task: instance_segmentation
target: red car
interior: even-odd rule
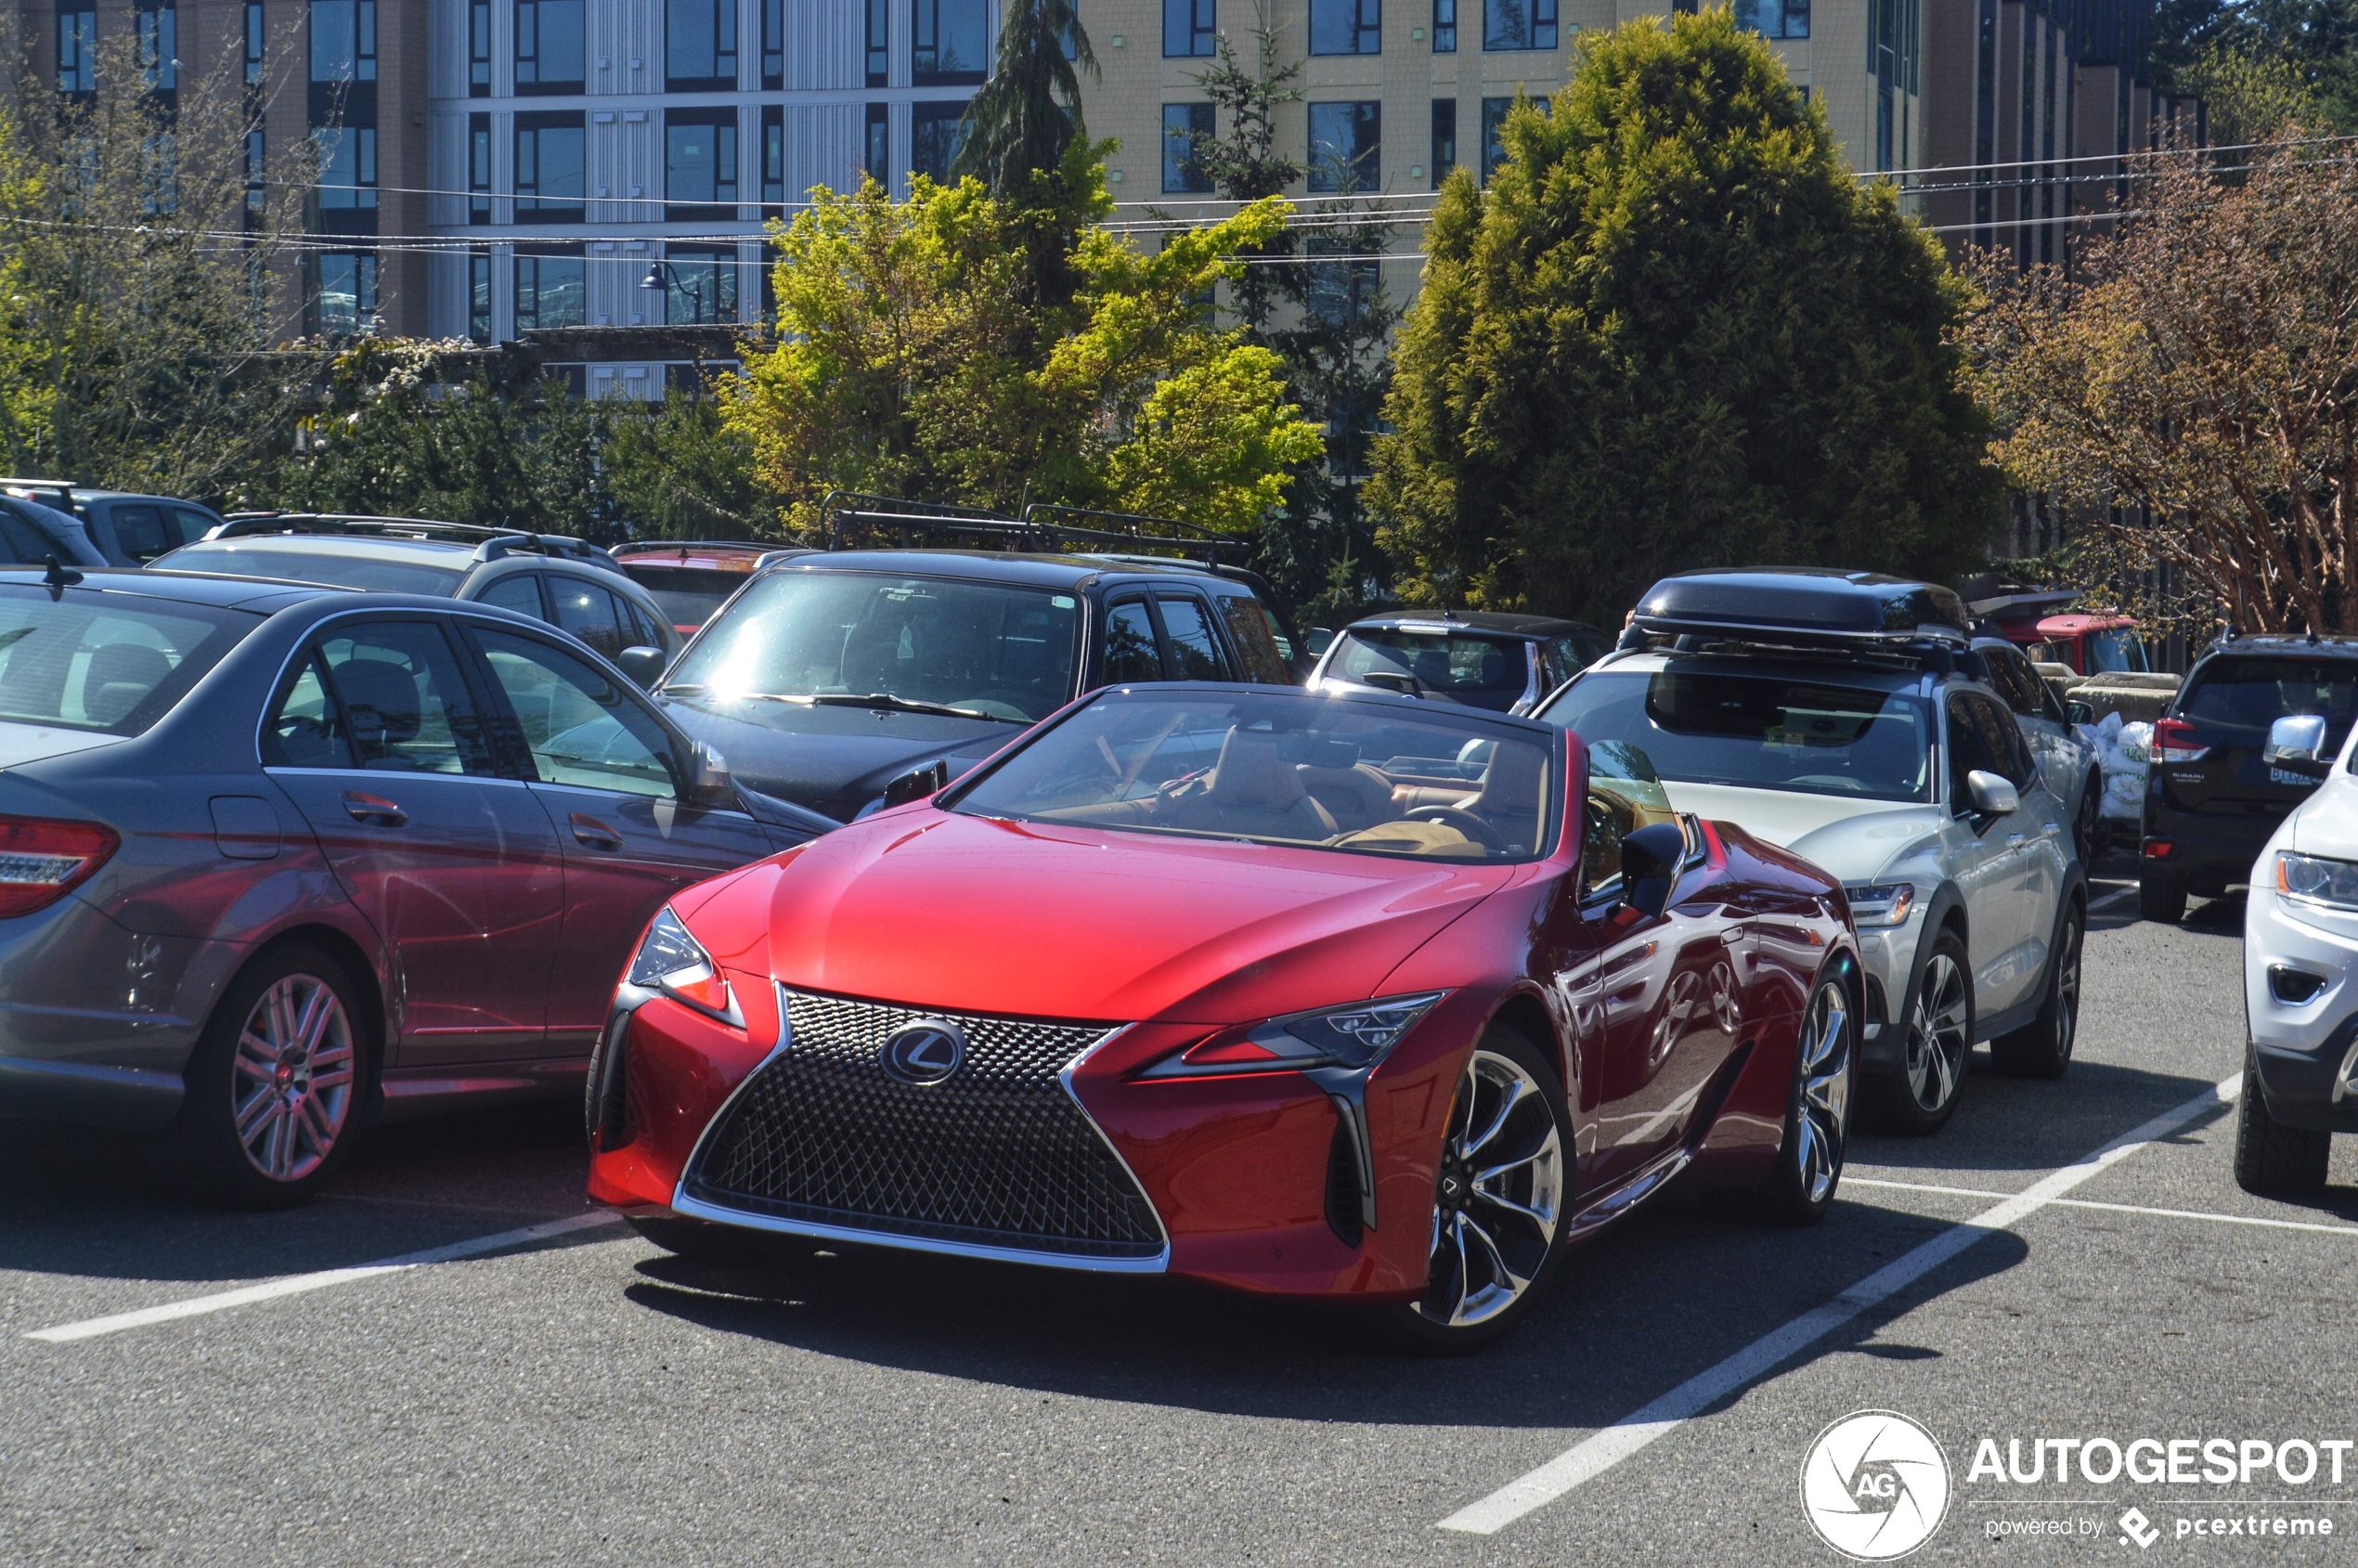
[[[1716,1183],[1751,1188],[1768,1217],[1803,1224],[1830,1205],[1844,1160],[1862,976],[1839,884],[1737,828],[1677,815],[1641,755],[1528,720],[1391,694],[1184,684],[1100,690],[1058,711],[953,786],[680,894],[654,918],[619,991],[590,1079],[591,1193],[672,1251],[725,1252],[745,1229],[1094,1270],[1172,1273],[1241,1289],[1368,1302],[1416,1347],[1480,1343],[1515,1322],[1561,1252],[1692,1163]]]

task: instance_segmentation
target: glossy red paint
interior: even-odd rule
[[[1575,1186],[1566,1235],[1582,1235],[1627,1186],[1694,1160],[1731,1179],[1757,1178],[1779,1146],[1801,1010],[1818,978],[1856,955],[1840,887],[1816,869],[1727,824],[1711,824],[1660,917],[1581,893],[1579,822],[1587,789],[1585,749],[1567,734],[1559,756],[1572,825],[1549,859],[1522,864],[1422,861],[972,817],[923,802],[878,815],[680,895],[672,905],[748,1005],[742,1031],[664,999],[645,1004],[628,1023],[631,1134],[592,1159],[591,1196],[644,1210],[668,1203],[705,1126],[779,1038],[773,981],[807,991],[942,1012],[1127,1026],[1069,1071],[1069,1089],[1139,1182],[1170,1239],[1168,1271],[1238,1289],[1385,1301],[1414,1297],[1423,1287],[1443,1135],[1468,1054],[1489,1029],[1516,1030],[1558,1065],[1573,1112]],[[1328,1225],[1326,1190],[1338,1111],[1307,1076],[1285,1069],[1212,1078],[1144,1078],[1142,1069],[1216,1036],[1300,1011],[1431,991],[1448,992],[1386,1056],[1367,1085],[1376,1225],[1354,1240]]]

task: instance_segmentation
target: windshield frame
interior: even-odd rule
[[[1312,692],[1304,688],[1230,682],[1164,681],[1099,687],[1063,706],[925,803],[939,810],[982,821],[1019,823],[1033,828],[1134,833],[1147,837],[1198,843],[1249,843],[1284,849],[1341,854],[1406,865],[1469,867],[1517,866],[1553,861],[1565,843],[1565,771],[1569,765],[1571,732],[1527,719],[1457,704],[1437,704],[1369,693]],[[1533,853],[1470,859],[1425,857],[1374,849],[1234,833],[1213,833],[1112,823],[1083,823],[1050,818],[968,810],[965,803],[976,789],[1080,715],[1105,701],[1171,699],[1190,694],[1221,695],[1316,704],[1332,710],[1337,705],[1397,713],[1406,720],[1463,725],[1542,746],[1551,771],[1542,797],[1547,820]]]

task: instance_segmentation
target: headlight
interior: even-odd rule
[[[1386,999],[1273,1019],[1245,1032],[1228,1031],[1152,1065],[1143,1077],[1188,1077],[1338,1067],[1353,1071],[1371,1070],[1424,1015],[1448,993],[1435,992]]]
[[[1855,925],[1860,928],[1892,927],[1903,925],[1911,914],[1916,899],[1916,890],[1911,884],[1898,883],[1849,888],[1846,889]]]
[[[2278,890],[2287,896],[2346,910],[2358,911],[2358,863],[2279,851],[2277,858],[2276,879]]]
[[[712,960],[667,904],[655,915],[627,973],[629,985],[658,991],[734,1025],[744,1025],[728,985]]]

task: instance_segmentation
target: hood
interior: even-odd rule
[[[688,735],[721,753],[733,777],[753,790],[807,808],[839,823],[849,822],[881,799],[886,784],[917,768],[946,758],[954,779],[1024,731],[1017,724],[930,714],[780,702],[669,697],[659,699],[666,712]]]
[[[2296,810],[2288,837],[2279,840],[2298,853],[2330,859],[2358,862],[2358,777],[2338,768]]]
[[[1940,808],[1926,803],[1895,802],[1721,785],[1667,783],[1664,786],[1676,808],[1713,820],[1730,822],[1814,863],[1844,884],[1869,883],[1926,837],[1938,835],[1944,821]]]
[[[920,802],[810,842],[766,880],[770,971],[788,986],[952,1011],[1122,1022],[1151,1020],[1224,1024],[1367,998],[1416,948],[1528,868],[1405,862],[1341,852],[1014,823],[954,814]],[[716,943],[755,956],[727,930],[729,900],[717,898],[700,910]]]
[[[46,726],[28,722],[0,720],[0,770],[12,769],[103,746],[121,744],[125,737],[117,734]]]

